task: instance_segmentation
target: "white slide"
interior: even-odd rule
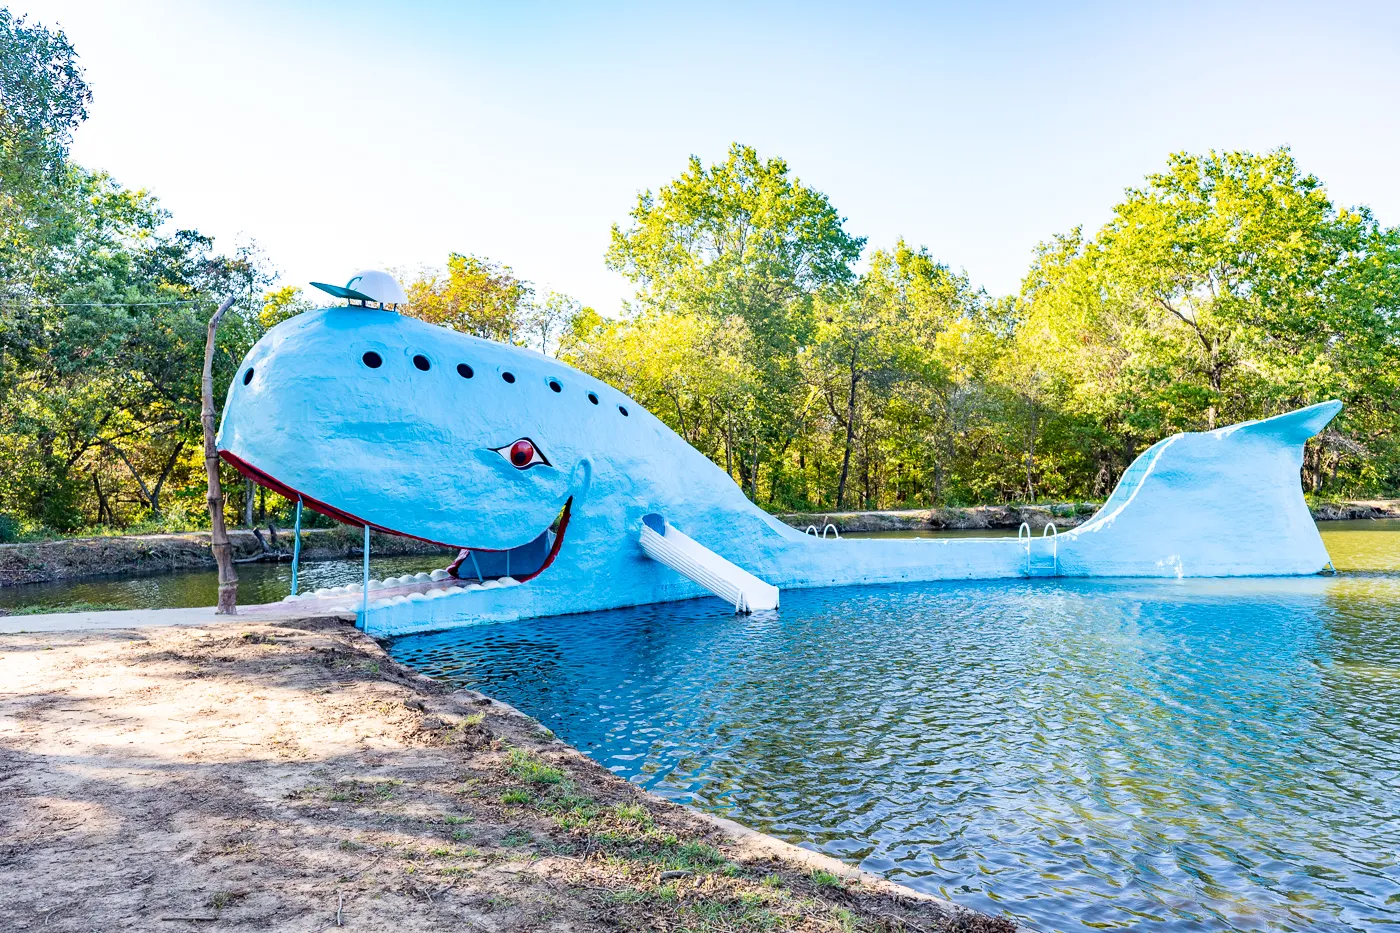
[[[736,612],[746,613],[758,610],[777,609],[779,602],[779,590],[700,544],[670,525],[661,515],[653,513],[643,517],[640,545],[646,554],[735,606]]]

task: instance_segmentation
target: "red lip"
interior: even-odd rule
[[[496,551],[504,549],[483,548],[454,543],[442,542],[402,532],[361,518],[322,501],[306,495],[280,481],[228,451],[219,449],[219,456],[244,476],[290,500],[300,499],[305,506],[338,522],[359,527],[367,526],[375,531],[421,541],[441,547],[483,551]],[[572,501],[571,495],[560,513],[558,529],[551,548],[542,565],[533,573],[519,578],[520,582],[525,582],[538,576],[550,566],[560,550],[570,516]]]

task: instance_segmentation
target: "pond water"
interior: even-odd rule
[[[1281,579],[1153,581],[1046,580],[933,584],[784,592],[781,611],[744,619],[714,599],[480,627],[399,639],[391,654],[433,676],[484,691],[521,707],[615,772],[664,796],[708,809],[919,888],[1047,930],[1371,930],[1400,923],[1400,570],[1400,522],[1324,525],[1339,576]]]
[[[181,608],[214,605],[217,599],[217,573],[212,569],[150,575],[86,579],[0,588],[0,610],[60,612],[76,608],[97,609]],[[251,563],[238,565],[239,603],[248,605],[278,601],[290,593],[291,571],[290,563]],[[362,579],[362,561],[355,559],[303,563],[299,569],[299,588],[303,591],[358,582]],[[445,566],[452,558],[442,555],[417,555],[409,556],[372,558],[371,572],[376,578],[426,571]]]

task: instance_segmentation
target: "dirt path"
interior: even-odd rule
[[[0,930],[89,931],[127,930],[454,931],[573,930],[1011,930],[1010,923],[952,909],[764,837],[742,835],[642,792],[551,737],[536,722],[473,692],[451,692],[390,661],[377,644],[339,621],[234,623],[196,628],[2,636],[0,645]]]

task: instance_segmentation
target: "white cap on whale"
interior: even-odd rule
[[[398,281],[389,273],[379,270],[366,269],[358,272],[343,287],[313,281],[310,284],[337,297],[349,299],[351,302],[388,308],[409,303],[407,297]]]

